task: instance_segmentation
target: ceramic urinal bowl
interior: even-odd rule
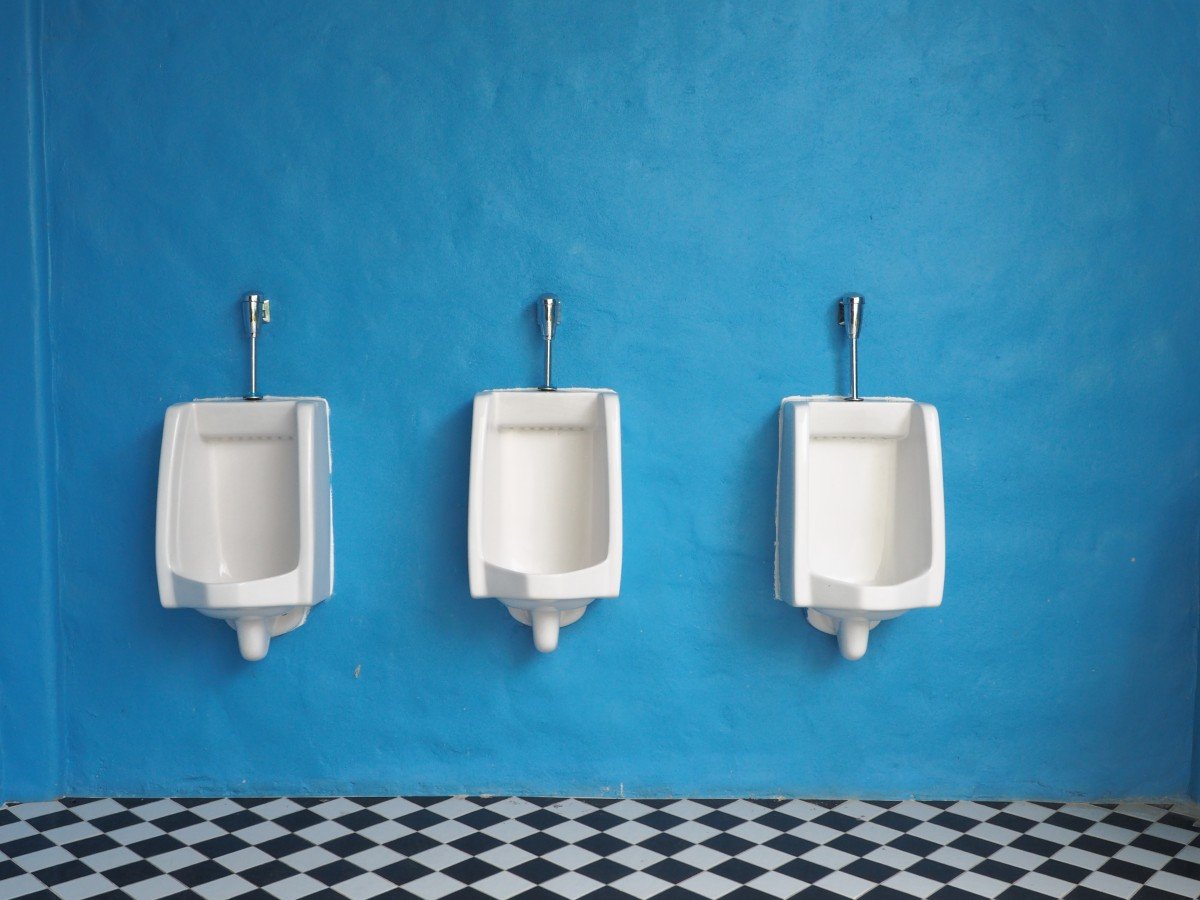
[[[914,608],[938,606],[941,602],[945,567],[944,511],[939,420],[934,406],[908,400],[874,399],[851,403],[839,398],[786,398],[781,405],[776,560],[776,596],[794,606],[808,608],[808,621],[820,630],[837,636],[841,653],[847,659],[859,659],[866,651],[869,630],[880,622]]]
[[[311,607],[331,596],[333,583],[333,553],[328,406],[324,399],[269,398],[257,401],[207,400],[171,405],[166,414],[161,455],[157,506],[156,557],[160,599],[165,608],[192,608],[207,616],[226,620],[236,631],[241,655],[251,661],[265,656],[271,639],[303,624]]]
[[[622,510],[619,407],[617,394],[610,390],[489,390],[475,396],[470,471],[468,545],[471,596],[499,598],[518,621],[532,626],[536,648],[544,653],[556,649],[559,627],[577,621],[594,598],[618,596],[622,556]]]

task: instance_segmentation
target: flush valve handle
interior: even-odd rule
[[[846,328],[851,339],[854,340],[858,338],[861,328],[865,303],[864,299],[859,295],[850,294],[838,299],[838,325]]]
[[[243,320],[247,335],[253,338],[257,337],[260,326],[270,322],[270,300],[257,293],[250,292],[243,296]]]

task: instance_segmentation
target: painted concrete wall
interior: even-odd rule
[[[461,792],[1099,797],[1180,795],[1189,786],[1196,673],[1198,487],[1200,283],[1200,42],[1195,4],[282,3],[155,3],[47,2],[43,32],[58,471],[64,789],[73,793]],[[151,542],[161,414],[171,401],[239,392],[246,376],[235,299],[251,287],[273,296],[278,316],[263,344],[263,387],[274,393],[326,395],[333,411],[337,594],[260,664],[244,664],[223,624],[157,606]],[[771,595],[777,401],[786,394],[844,390],[845,352],[832,321],[832,299],[851,288],[868,295],[862,378],[866,393],[906,394],[938,404],[943,419],[949,551],[945,606],[884,624],[856,665]],[[539,352],[527,304],[543,290],[565,299],[558,368],[562,383],[613,386],[623,397],[626,567],[621,599],[599,602],[546,658],[497,603],[469,599],[464,565],[469,404],[475,390],[534,382]]]
[[[57,698],[57,619],[54,558],[53,439],[46,290],[44,195],[42,191],[38,12],[26,4],[0,4],[0,396],[0,592],[3,625],[0,629],[0,799],[42,798],[58,793],[60,757]]]

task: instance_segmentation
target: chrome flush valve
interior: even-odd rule
[[[242,301],[243,309],[243,321],[250,340],[250,389],[243,399],[250,400],[258,400],[262,397],[257,391],[257,362],[256,358],[257,340],[261,327],[270,322],[270,300],[254,292],[245,294]]]
[[[854,401],[862,400],[858,393],[858,369],[857,342],[861,329],[865,302],[862,296],[854,294],[848,294],[838,300],[838,325],[846,328],[851,344],[851,393],[847,400]]]
[[[547,294],[540,297],[535,303],[535,314],[545,345],[544,382],[539,390],[550,391],[555,390],[552,378],[552,342],[554,338],[556,329],[561,320],[561,302],[551,295]]]

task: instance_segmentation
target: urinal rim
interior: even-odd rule
[[[176,569],[173,562],[169,561],[170,572],[175,579],[203,587],[220,587],[232,585],[240,585],[264,587],[266,582],[288,579],[294,576],[298,578],[301,574],[302,565],[298,563],[292,568],[280,573],[259,578],[242,580],[232,579],[218,581],[199,579],[183,574]]]
[[[931,405],[924,401],[920,401],[911,397],[901,396],[864,396],[855,401],[849,401],[844,395],[791,395],[783,398],[780,403],[781,407],[790,403],[824,403],[831,402],[847,404],[846,409],[862,409],[864,404],[885,403],[906,403],[918,405]]]
[[[557,395],[578,393],[615,394],[619,393],[615,389],[609,388],[577,387],[557,387],[551,390],[533,387],[512,387],[510,388],[491,388],[480,391],[475,394],[476,398],[492,394],[511,393],[525,393],[541,397],[553,397]]]
[[[878,590],[894,591],[911,585],[914,586],[930,577],[934,570],[934,564],[932,560],[912,578],[907,578],[901,581],[888,582],[872,581],[854,581],[827,575],[815,570],[809,570],[810,578],[829,584],[851,589],[861,589],[868,592]]]

